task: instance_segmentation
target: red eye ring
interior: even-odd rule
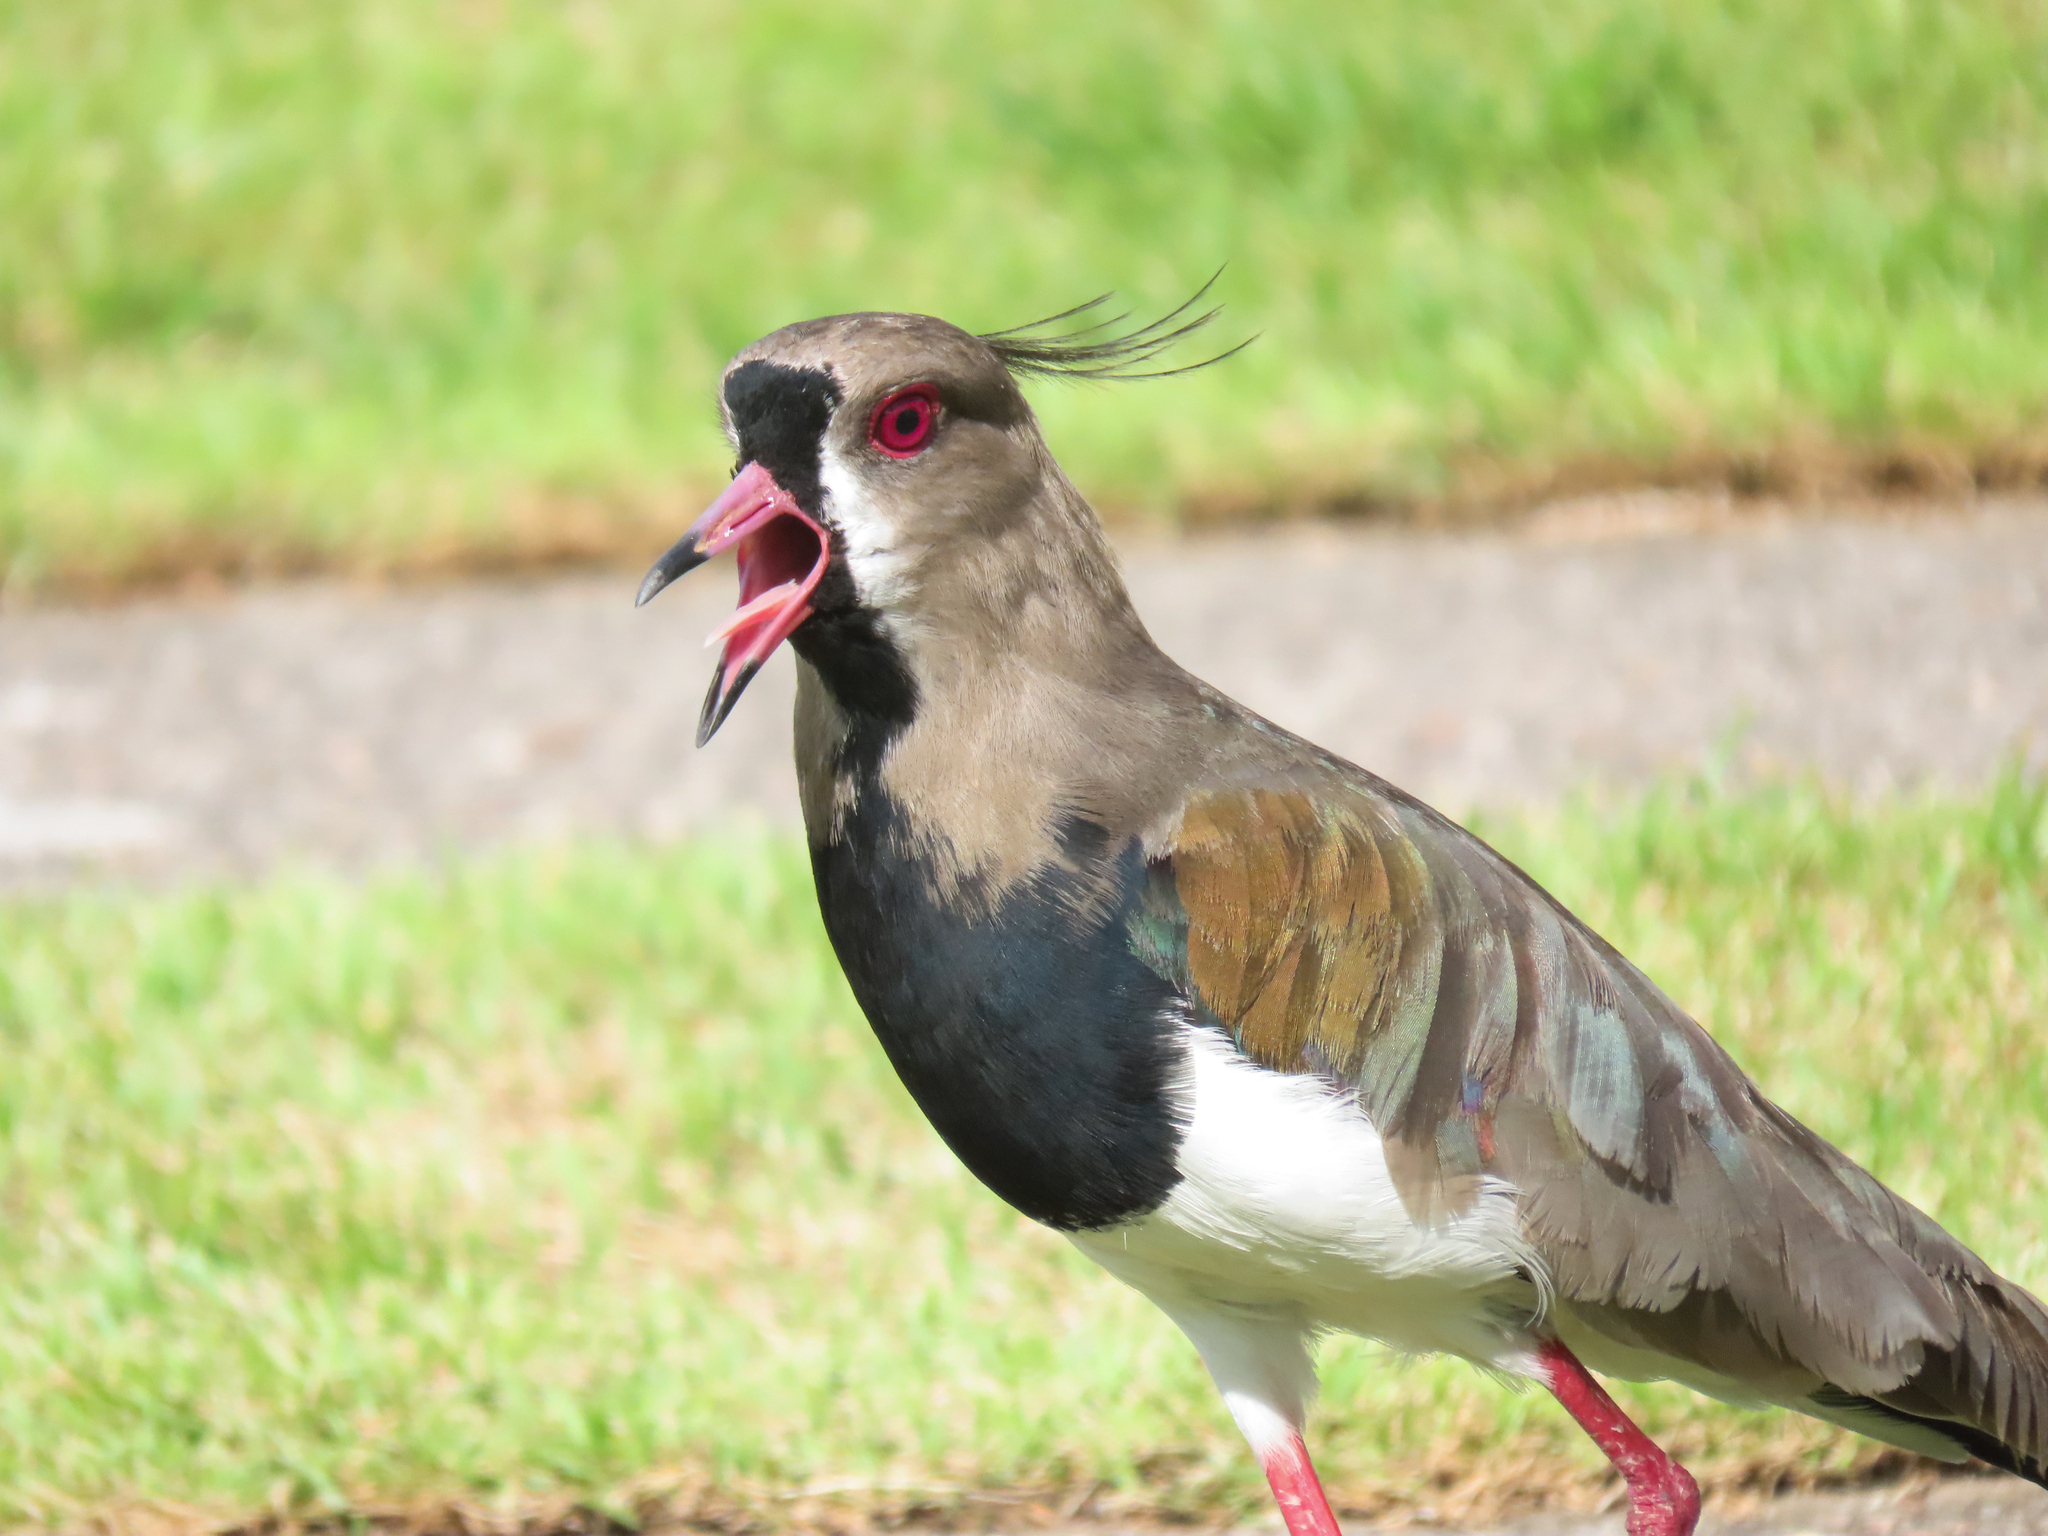
[[[876,405],[870,419],[869,440],[874,448],[890,458],[905,459],[914,456],[928,446],[937,426],[939,411],[939,391],[931,384],[917,384],[892,393]]]

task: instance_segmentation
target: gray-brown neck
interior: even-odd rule
[[[1035,495],[907,559],[892,606],[819,626],[801,637],[795,749],[807,827],[814,846],[838,839],[857,796],[886,796],[892,835],[917,842],[941,888],[955,888],[965,876],[981,891],[997,893],[1059,856],[1061,828],[1077,817],[1119,837],[1138,831],[1163,808],[1174,758],[1200,747],[1188,729],[1203,716],[1198,686],[1155,647],[1130,602],[1100,522],[1048,457]]]

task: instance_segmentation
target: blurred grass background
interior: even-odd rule
[[[1260,1478],[1189,1348],[1153,1309],[974,1185],[909,1104],[846,993],[819,927],[802,850],[770,838],[650,850],[585,845],[355,883],[309,874],[242,889],[147,896],[78,893],[0,905],[0,1198],[0,1523],[51,1529],[166,1529],[468,1508],[464,1530],[587,1510],[722,1529],[848,1528],[913,1512],[1020,1527],[1078,1513],[1217,1521],[1264,1516]],[[1692,783],[1605,807],[1586,802],[1485,829],[1695,1011],[1779,1099],[2026,1284],[2048,1289],[2047,1103],[2048,785],[2013,775],[1974,797],[1853,804],[1800,785],[1730,793]],[[1456,1363],[1402,1363],[1364,1345],[1332,1345],[1312,1438],[1340,1509],[1493,1516],[1538,1502],[1587,1509],[1604,1495],[1600,1457],[1542,1394],[1513,1394]],[[1714,1490],[1843,1477],[1893,1453],[1789,1415],[1735,1412],[1674,1388],[1622,1394]]]
[[[1490,497],[1550,484],[1708,474],[1767,489],[1833,463],[1879,479],[2015,484],[2039,470],[2048,373],[2048,10],[2016,0],[1563,0],[1542,6],[1162,0],[1125,4],[664,3],[660,0],[70,0],[0,0],[0,569],[15,586],[114,584],[187,572],[457,566],[654,550],[724,471],[709,388],[728,352],[782,322],[856,307],[930,310],[983,330],[1015,324],[1115,286],[1143,308],[1169,307],[1225,261],[1223,342],[1263,335],[1227,367],[1167,385],[1039,391],[1055,446],[1085,487],[1118,511],[1155,517]]]
[[[847,308],[915,308],[993,330],[1117,287],[1142,311],[1170,308],[1223,262],[1221,345],[1262,334],[1225,367],[1165,384],[1036,390],[1056,452],[1112,513],[1159,520],[1489,502],[1559,486],[1713,477],[1743,490],[2036,484],[2048,454],[2048,10],[2011,0],[1570,0],[1539,7],[1142,0],[1118,7],[480,0],[0,0],[0,580],[11,595],[220,574],[458,568],[654,553],[726,471],[710,390],[724,356],[777,324]],[[1191,1353],[1158,1316],[972,1184],[906,1102],[831,964],[798,848],[776,841],[508,855],[364,883],[304,874],[244,889],[0,902],[0,1523],[140,1528],[472,1506],[496,1517],[668,1513],[718,1528],[844,1525],[925,1509],[954,1520],[1259,1515],[1264,1491]],[[2048,1101],[2048,792],[2016,776],[1974,798],[1849,805],[1802,786],[1729,794],[1694,785],[1487,829],[1694,1010],[1775,1094],[2022,1280],[2048,1286],[2041,1104]],[[1597,1501],[1598,1457],[1546,1402],[1345,1343],[1331,1348],[1316,1451],[1347,1512],[1501,1513],[1512,1500]],[[1850,1473],[1885,1453],[1829,1430],[1645,1388],[1628,1399],[1719,1490]]]

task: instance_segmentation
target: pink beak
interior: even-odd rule
[[[707,643],[725,642],[700,719],[696,744],[703,746],[722,724],[742,692],[771,654],[812,612],[810,601],[830,562],[830,535],[819,523],[803,512],[759,462],[748,462],[698,520],[648,571],[635,603],[643,606],[673,581],[729,547],[736,549],[740,583],[740,605],[708,638]]]

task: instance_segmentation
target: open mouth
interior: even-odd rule
[[[823,527],[803,512],[759,462],[748,463],[692,527],[647,573],[635,604],[645,604],[674,580],[727,548],[735,548],[740,584],[739,607],[707,637],[707,645],[723,642],[719,663],[706,697],[696,738],[699,747],[710,740],[767,658],[811,613],[810,598],[829,565],[830,540]]]

